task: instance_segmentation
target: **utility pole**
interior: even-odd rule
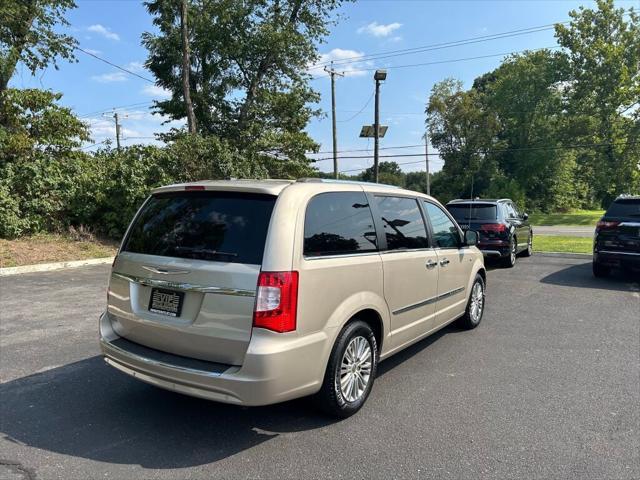
[[[190,94],[190,83],[189,79],[190,67],[190,58],[188,32],[187,19],[188,8],[187,0],[182,0],[181,5],[181,11],[180,15],[181,23],[182,53],[182,76],[183,94],[187,113],[188,129],[190,134],[196,134],[196,121]]]
[[[332,112],[332,129],[333,151],[333,156],[334,178],[338,179],[338,170],[337,147],[337,138],[336,115],[336,108],[335,85],[335,75],[344,76],[344,73],[336,72],[333,68],[333,61],[331,61],[331,69],[324,68],[325,71],[330,74],[331,80],[331,90]]]
[[[428,134],[429,133],[425,132],[425,149],[426,171],[426,191],[427,195],[430,195],[430,167],[429,162],[428,141]]]
[[[117,112],[116,113],[115,111],[113,116],[115,121],[116,142],[117,150],[119,153],[121,149],[120,136],[120,129],[119,116]]]
[[[379,178],[379,133],[380,128],[379,117],[379,92],[380,82],[386,80],[386,70],[376,70],[374,75],[375,85],[375,99],[374,122],[374,182],[378,184]]]

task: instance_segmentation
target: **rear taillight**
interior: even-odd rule
[[[489,232],[505,232],[507,229],[506,225],[500,223],[497,223],[493,224],[484,224],[480,226],[480,230],[482,231]]]
[[[604,230],[616,228],[622,222],[616,221],[609,221],[599,220],[596,225],[596,229],[600,230]]]
[[[280,333],[294,331],[296,327],[298,284],[298,271],[288,272],[261,272],[258,279],[257,292],[254,314],[253,326],[272,330]]]

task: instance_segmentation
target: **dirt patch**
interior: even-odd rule
[[[46,263],[109,257],[115,255],[118,246],[116,241],[93,238],[89,240],[79,240],[67,235],[46,234],[20,238],[13,240],[0,239],[0,268]]]

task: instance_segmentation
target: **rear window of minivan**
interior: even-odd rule
[[[228,192],[205,191],[185,192],[158,193],[150,198],[136,218],[123,245],[122,250],[128,252],[170,257],[249,264],[261,264],[263,255],[268,227],[276,197],[271,195]]]

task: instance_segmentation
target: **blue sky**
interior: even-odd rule
[[[381,90],[381,122],[390,127],[381,143],[385,154],[413,154],[425,152],[423,147],[392,150],[392,146],[421,144],[424,130],[424,108],[430,90],[435,83],[447,77],[459,78],[467,87],[478,76],[499,66],[503,53],[556,46],[552,29],[529,34],[336,67],[347,72],[346,77],[337,79],[338,150],[373,149],[372,141],[358,138],[361,125],[373,123],[373,100],[363,109],[374,89],[373,73],[362,69],[388,68],[388,77]],[[323,61],[336,60],[465,39],[549,24],[568,20],[568,12],[582,5],[592,6],[594,2],[554,0],[491,1],[463,0],[435,1],[370,0],[346,4],[339,11],[341,18],[319,50]],[[47,88],[63,93],[63,102],[90,123],[95,143],[115,136],[110,112],[115,106],[122,117],[124,145],[153,142],[153,134],[168,128],[160,117],[151,115],[148,109],[152,100],[162,98],[164,92],[153,84],[115,69],[79,51],[77,64],[60,63],[59,70],[50,68],[32,77],[27,70],[19,68],[11,86]],[[152,77],[142,66],[147,53],[140,43],[141,32],[153,30],[151,19],[141,2],[133,0],[77,0],[78,8],[69,13],[71,32],[79,41],[82,48],[147,77]],[[322,95],[320,106],[328,115],[312,122],[307,129],[325,152],[331,149],[330,83],[320,67],[311,71],[318,76],[311,83]],[[371,159],[341,159],[340,170],[364,169],[372,164]],[[425,169],[420,157],[395,158],[405,171]],[[616,2],[621,6],[638,8],[640,0]],[[321,170],[329,171],[332,167],[331,160],[316,163]],[[398,68],[403,65],[433,62],[447,62],[423,66]],[[432,156],[432,169],[441,169],[441,161]],[[449,62],[455,60],[496,54],[489,58]],[[369,155],[366,151],[343,155]],[[330,156],[322,153],[317,158]]]

